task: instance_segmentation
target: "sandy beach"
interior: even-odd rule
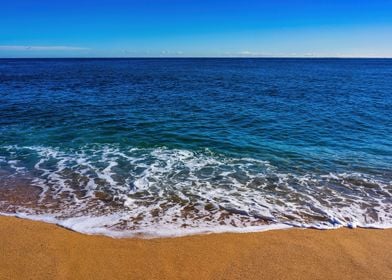
[[[242,234],[216,234],[160,239],[115,239],[103,236],[91,236],[73,232],[55,225],[9,217],[0,217],[0,279],[392,279],[392,230],[353,229],[343,229],[323,231],[294,229]]]

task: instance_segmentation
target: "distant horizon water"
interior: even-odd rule
[[[166,59],[164,58],[173,59],[221,59],[219,58],[226,59],[224,58],[231,59],[392,59],[392,56],[304,56],[243,56],[239,55],[237,56],[52,56],[54,57],[49,56],[35,57],[36,56],[16,57],[0,57],[1,60],[12,59],[69,59],[161,59],[159,58]]]

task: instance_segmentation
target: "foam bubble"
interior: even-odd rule
[[[31,179],[31,184],[42,189],[39,199],[28,207],[24,205],[17,208],[15,215],[51,221],[80,232],[118,236],[169,236],[207,232],[235,231],[239,232],[291,226],[320,228],[355,227],[390,227],[392,223],[392,185],[390,181],[359,173],[295,174],[282,172],[267,162],[251,158],[234,158],[214,153],[208,150],[196,151],[162,148],[146,149],[126,149],[115,146],[89,145],[79,149],[71,150],[38,146],[27,147],[9,146],[2,149],[1,164],[9,167],[14,177],[23,176]],[[6,214],[10,201],[0,201],[0,210]],[[18,159],[18,154],[30,155],[28,162],[23,158]]]

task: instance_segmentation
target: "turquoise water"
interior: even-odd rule
[[[210,231],[244,231],[284,226],[331,228],[342,226],[390,227],[392,219],[392,60],[386,59],[46,59],[4,60],[0,61],[0,208],[2,213],[52,221],[82,232],[116,235],[171,235]]]

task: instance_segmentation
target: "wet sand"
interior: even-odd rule
[[[0,217],[0,279],[392,279],[392,230],[358,229],[344,229],[324,231],[294,229],[242,234],[216,234],[148,240],[138,239],[113,239],[108,237],[83,235],[54,225],[8,217]]]

